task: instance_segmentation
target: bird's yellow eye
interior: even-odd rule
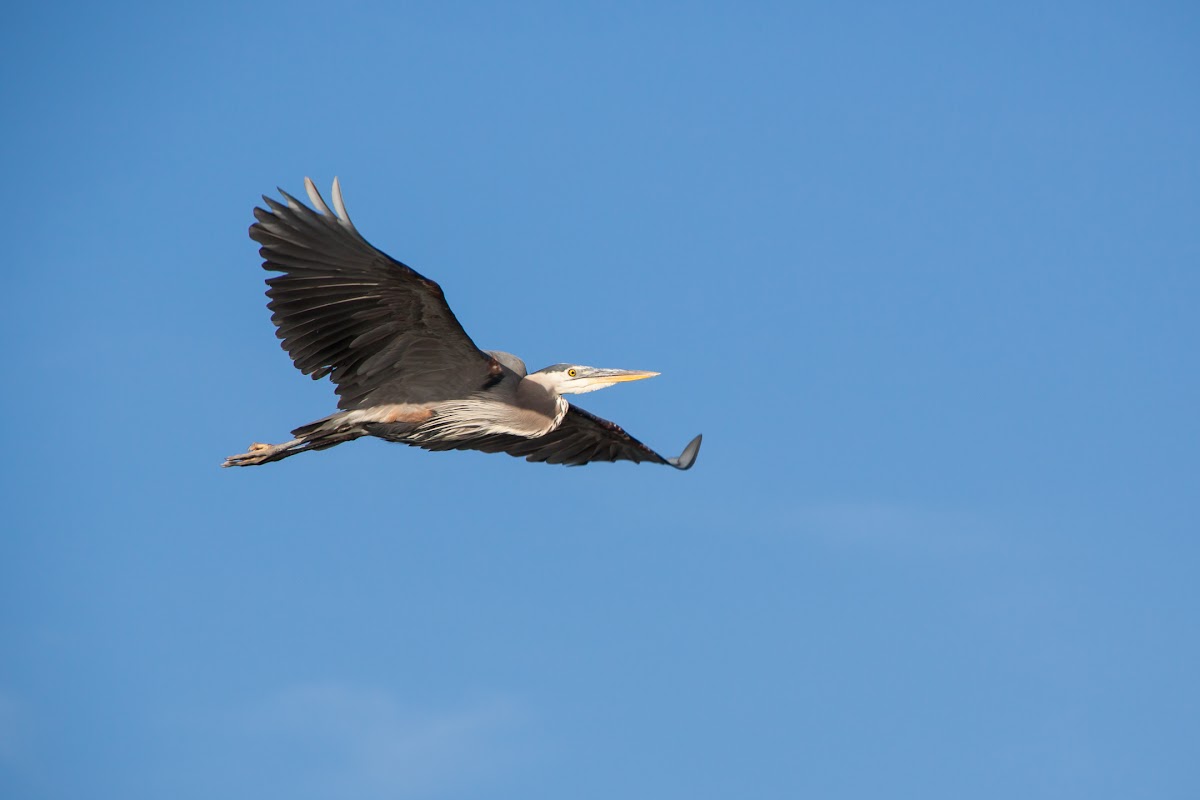
[[[577,373],[576,369],[572,368],[567,371],[568,376],[571,377],[576,377]]]

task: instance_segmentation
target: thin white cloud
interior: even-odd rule
[[[498,697],[458,709],[436,712],[419,712],[403,708],[394,695],[382,690],[333,683],[290,687],[263,702],[246,717],[246,731],[255,746],[274,752],[284,763],[300,763],[310,789],[331,796],[406,798],[427,796],[470,785],[496,775],[520,757],[513,745],[513,734],[519,732],[523,715],[515,702]]]
[[[0,764],[12,765],[16,763],[18,754],[20,730],[20,712],[16,698],[7,692],[0,690]]]
[[[845,503],[805,507],[794,511],[790,521],[801,530],[835,544],[914,551],[945,555],[973,553],[993,547],[996,543],[990,523],[972,515],[876,503]]]

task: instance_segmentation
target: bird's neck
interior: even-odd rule
[[[550,423],[544,434],[560,426],[569,408],[569,402],[558,392],[555,380],[543,373],[533,373],[523,378],[518,387],[518,394],[522,405],[534,408],[540,413],[550,418]]]
[[[526,382],[531,383],[541,388],[551,395],[557,397],[561,394],[558,390],[558,382],[556,378],[550,374],[541,372],[537,372],[526,375],[522,382]]]

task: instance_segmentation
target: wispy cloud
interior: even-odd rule
[[[965,554],[990,549],[995,543],[994,526],[986,520],[969,514],[867,502],[817,505],[793,510],[790,515],[790,523],[805,532],[835,544],[853,546],[923,552],[942,555]]]
[[[16,698],[7,692],[0,690],[0,764],[13,766],[17,759],[19,743],[20,712]]]
[[[271,753],[282,762],[299,766],[307,786],[318,794],[364,798],[397,798],[425,796],[466,786],[501,771],[518,758],[512,736],[520,730],[523,715],[517,703],[505,698],[496,698],[450,710],[422,712],[404,708],[394,695],[384,690],[332,683],[290,687],[265,700],[244,717],[245,731],[256,747]]]

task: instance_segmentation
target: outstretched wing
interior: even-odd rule
[[[504,452],[530,461],[578,466],[593,462],[628,460],[636,463],[649,462],[669,465],[682,470],[690,469],[696,459],[703,436],[697,435],[677,458],[664,457],[628,434],[616,424],[571,405],[562,423],[554,430],[540,437],[528,438],[511,435],[489,435],[473,440],[465,440],[422,443],[421,446],[431,450],[462,449],[474,449],[490,452]]]
[[[264,196],[268,209],[254,208],[257,222],[249,228],[249,236],[261,245],[264,269],[284,273],[267,280],[269,304],[277,334],[298,369],[316,379],[329,375],[339,396],[338,408],[346,410],[390,403],[417,403],[463,397],[495,380],[500,370],[488,355],[478,349],[457,320],[438,285],[369,244],[350,222],[336,177],[333,184],[334,214],[325,203],[308,177],[305,186],[314,211],[280,189],[286,205]]]

